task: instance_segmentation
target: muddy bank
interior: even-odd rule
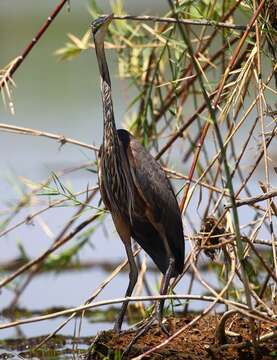
[[[144,359],[159,360],[163,359],[178,360],[200,360],[204,359],[249,360],[259,359],[270,360],[277,359],[277,328],[267,323],[260,323],[256,328],[256,332],[261,336],[274,332],[275,336],[258,345],[256,359],[254,355],[254,350],[251,341],[249,322],[235,314],[227,321],[226,330],[233,334],[226,337],[227,342],[223,345],[219,344],[215,337],[216,330],[220,316],[209,315],[199,320],[193,326],[189,327],[180,335],[161,348],[155,351]],[[8,339],[0,341],[0,359],[32,358],[45,360],[49,359],[64,359],[109,360],[117,360],[121,359],[122,354],[135,335],[136,331],[127,331],[117,334],[113,330],[102,332],[93,348],[91,344],[95,341],[93,337],[55,336],[38,350],[34,352],[35,348],[45,337],[37,337],[26,339]],[[157,325],[153,325],[133,346],[128,356],[123,356],[126,360],[142,354],[163,342],[167,337]],[[171,334],[188,324],[196,315],[191,315],[181,318],[168,318],[166,324]]]
[[[227,336],[228,343],[223,346],[219,344],[215,338],[215,332],[220,316],[206,316],[200,320],[192,327],[188,328],[179,336],[171,341],[163,347],[155,351],[145,358],[152,359],[161,359],[200,360],[204,359],[249,360],[254,359],[254,351],[251,342],[249,324],[247,320],[235,316],[228,320],[226,329],[239,336]],[[126,332],[118,335],[112,331],[102,333],[89,359],[102,359],[106,356],[111,359],[118,358],[134,337],[135,332]],[[167,336],[155,325],[133,345],[131,352],[123,359],[129,359],[142,354],[167,339]],[[276,334],[275,338],[269,340],[259,345],[257,359],[261,359],[270,360],[277,359],[277,329],[275,328]],[[192,315],[181,319],[169,318],[167,324],[171,334],[177,331],[188,323],[193,319]],[[270,332],[274,331],[273,326],[263,323],[256,330],[261,336]]]

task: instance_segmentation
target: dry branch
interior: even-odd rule
[[[47,20],[45,22],[31,41],[23,51],[21,55],[17,57],[13,64],[8,70],[4,76],[0,79],[0,90],[12,77],[12,76],[22,63],[45,32],[62,9],[64,6],[69,0],[62,0],[56,7],[52,14],[48,16]]]
[[[252,205],[258,202],[273,198],[273,197],[277,196],[277,190],[272,190],[274,191],[267,192],[266,194],[262,194],[249,198],[242,199],[240,200],[236,200],[236,206],[239,207],[245,205]],[[230,208],[233,206],[229,203],[224,207],[229,208]]]
[[[229,23],[219,22],[211,20],[202,19],[198,20],[186,19],[181,18],[183,19],[179,19],[179,23],[185,25],[208,26],[219,28],[234,29],[232,30],[244,31],[248,29],[248,27],[244,25],[238,25]],[[149,16],[143,16],[123,15],[114,15],[113,19],[120,20],[131,20],[144,22],[146,21],[150,21],[164,23],[177,23],[177,20],[174,18],[165,17]],[[255,29],[251,27],[250,31],[255,31]]]
[[[106,305],[116,304],[126,302],[149,301],[157,300],[162,299],[183,300],[193,300],[209,302],[217,302],[222,303],[222,299],[210,296],[198,295],[158,295],[154,296],[128,297],[122,298],[109,300],[105,300],[77,307],[56,312],[46,315],[33,317],[28,319],[24,319],[3,324],[0,325],[0,330],[2,329],[9,328],[21,325],[26,324],[48,320],[59,317],[73,314],[74,313],[79,313],[89,309]],[[269,318],[265,313],[264,315],[261,311],[254,310],[253,314],[248,315],[255,318],[260,317],[265,321],[273,325],[277,325],[277,320]],[[233,306],[242,312],[247,312],[248,307],[242,304],[232,301],[228,301],[229,305]]]
[[[58,141],[61,145],[65,145],[67,143],[80,146],[91,150],[98,151],[99,149],[95,146],[87,144],[71,138],[65,137],[64,135],[60,135],[43,131],[27,128],[11,125],[0,123],[0,130],[8,132],[13,133],[24,135],[27,135],[44,137]]]

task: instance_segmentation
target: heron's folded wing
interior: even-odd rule
[[[151,211],[155,221],[162,224],[171,249],[176,259],[178,268],[182,271],[184,259],[184,242],[182,221],[176,198],[173,191],[172,187],[163,170],[157,162],[134,137],[130,137],[129,145],[127,148],[127,155],[133,180],[136,187],[140,195],[143,199],[147,206]]]

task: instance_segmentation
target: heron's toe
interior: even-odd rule
[[[115,322],[113,329],[116,333],[120,333],[121,331],[121,324],[120,324],[117,322]]]

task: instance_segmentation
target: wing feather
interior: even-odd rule
[[[131,173],[136,189],[147,206],[148,211],[150,211],[155,222],[162,224],[170,248],[175,258],[177,271],[181,273],[183,269],[184,259],[184,242],[182,221],[177,201],[170,183],[164,171],[158,163],[132,135],[128,133],[129,137],[129,143],[126,149],[128,159]]]

